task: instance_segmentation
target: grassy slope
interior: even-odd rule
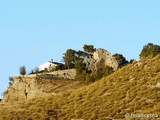
[[[13,119],[25,119],[42,120],[46,119],[47,120],[51,119],[66,120],[75,119],[94,120],[96,119],[103,120],[111,118],[120,119],[124,119],[125,113],[160,113],[160,88],[156,88],[155,86],[160,79],[160,56],[158,56],[153,59],[141,61],[140,63],[136,63],[130,64],[107,77],[105,77],[98,81],[85,87],[80,88],[76,90],[65,92],[64,94],[57,96],[50,96],[44,99],[35,99],[28,101],[24,103],[23,102],[11,107],[3,107],[1,104],[0,114],[0,118],[8,120],[12,118]]]

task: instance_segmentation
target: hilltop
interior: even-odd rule
[[[4,94],[4,98],[0,104],[0,119],[5,120],[15,120],[20,119],[25,120],[72,120],[76,119],[89,120],[93,120],[100,119],[98,120],[123,119],[136,119],[131,117],[128,115],[137,114],[137,115],[142,114],[146,116],[141,119],[146,119],[145,117],[150,114],[152,116],[148,116],[148,119],[158,119],[158,114],[160,114],[160,52],[160,46],[149,43],[147,46],[146,44],[140,54],[140,61],[131,60],[130,63],[120,54],[115,54],[111,56],[109,52],[103,49],[94,49],[94,47],[90,45],[85,47],[84,51],[76,51],[71,49],[67,50],[64,58],[65,60],[65,66],[69,68],[66,70],[60,70],[52,72],[46,72],[38,73],[30,75],[22,75],[14,78],[9,87]],[[75,69],[68,69],[73,68]]]
[[[0,113],[0,118],[9,120],[10,119],[26,119],[35,120],[44,119],[48,120],[51,119],[55,120],[58,119],[62,120],[79,119],[89,120],[93,119],[93,120],[97,119],[101,120],[106,119],[124,119],[126,113],[145,113],[145,114],[149,113],[160,114],[160,71],[160,55],[158,55],[151,59],[144,59],[137,62],[133,62],[111,74],[111,75],[104,77],[98,81],[86,86],[78,88],[77,90],[73,90],[69,91],[57,96],[51,95],[45,98],[41,98],[33,99],[26,101],[22,101],[11,106],[7,105],[1,104]]]

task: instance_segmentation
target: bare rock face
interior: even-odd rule
[[[8,88],[3,95],[4,95],[2,101],[4,103],[13,103],[16,101],[26,100],[40,97],[44,97],[53,94],[51,95],[56,95],[65,90],[69,89],[68,85],[66,84],[71,83],[70,86],[70,87],[74,89],[74,86],[78,86],[80,84],[77,82],[70,79],[73,79],[75,77],[76,73],[77,72],[73,69],[70,70],[56,71],[52,73],[44,74],[42,75],[47,75],[47,78],[46,76],[43,78],[37,77],[39,76],[35,74],[31,75],[19,76],[13,78],[13,82]],[[48,78],[48,74],[50,76],[57,76],[58,74],[59,79],[52,79]],[[68,81],[71,80],[70,82]],[[66,79],[68,80],[65,80]],[[61,86],[63,87],[60,87]]]
[[[18,101],[20,99],[27,99],[32,97],[38,89],[38,87],[36,87],[36,80],[35,78],[37,77],[33,76],[31,77],[27,76],[29,77],[24,76],[20,76],[18,77],[14,77],[13,80],[14,81],[6,91],[4,94],[2,102],[3,102],[7,103],[5,102]]]
[[[10,86],[4,94],[2,102],[6,103],[8,102],[12,102],[22,100],[32,99],[33,98],[47,95],[48,94],[44,93],[42,88],[40,84],[38,84],[38,82],[36,78],[36,75],[27,75],[29,76],[25,75],[27,76],[21,76],[15,77],[13,78],[14,82]]]
[[[85,61],[87,65],[88,70],[91,70],[93,73],[97,71],[105,66],[107,66],[107,65],[113,68],[113,70],[116,70],[119,66],[118,62],[115,58],[111,56],[110,52],[107,51],[107,50],[100,48],[99,49],[95,49],[97,50]]]

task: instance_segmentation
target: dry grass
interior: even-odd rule
[[[17,120],[18,118],[23,120],[27,119],[34,120],[67,120],[76,119],[93,120],[100,119],[98,120],[120,119],[124,119],[126,113],[149,113],[160,114],[160,88],[156,88],[155,86],[160,79],[160,56],[157,56],[153,59],[146,59],[137,63],[133,63],[128,65],[121,69],[120,69],[107,77],[105,77],[98,81],[94,83],[84,87],[82,87],[76,90],[67,91],[60,95],[56,96],[50,96],[46,98],[36,99],[30,100],[25,102],[17,103],[13,106],[7,105],[0,106],[0,119],[5,120]]]

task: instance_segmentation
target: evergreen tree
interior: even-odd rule
[[[63,59],[65,63],[66,68],[69,69],[73,68],[75,64],[76,58],[76,51],[72,49],[68,49],[64,55]]]
[[[140,54],[140,58],[142,59],[147,57],[151,57],[152,58],[156,56],[158,54],[160,54],[160,46],[159,45],[155,45],[152,43],[148,43],[148,44],[144,46]]]
[[[115,54],[111,57],[114,57],[117,61],[119,65],[119,67],[122,67],[128,63],[128,62],[125,57],[121,54],[115,53],[117,54]]]
[[[84,45],[83,49],[84,49],[85,52],[89,53],[89,54],[94,52],[96,50],[93,45]]]

